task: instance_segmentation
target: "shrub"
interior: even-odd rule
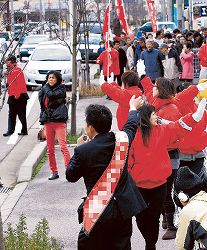
[[[26,223],[26,218],[22,213],[17,224],[15,230],[9,222],[8,227],[4,238],[5,250],[60,250],[64,249],[64,246],[59,244],[57,240],[53,237],[49,238],[49,228],[47,220],[44,218],[40,221],[38,222],[32,235],[30,236],[29,236],[27,231],[28,231]]]
[[[89,86],[81,86],[79,90],[80,96],[103,96],[106,94],[101,90],[100,86],[91,85]]]

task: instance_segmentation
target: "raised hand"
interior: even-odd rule
[[[196,112],[192,114],[193,119],[197,122],[199,122],[202,118],[205,110],[206,104],[207,102],[205,98],[203,98],[200,102],[199,104]]]
[[[201,92],[207,89],[207,81],[204,82],[197,85],[195,86],[197,87],[199,92]]]
[[[130,111],[132,110],[136,110],[142,106],[143,104],[143,100],[141,96],[140,96],[137,98],[136,99],[134,94],[129,101]]]
[[[103,72],[103,70],[101,70],[100,75],[99,83],[101,86],[104,82],[105,83]]]

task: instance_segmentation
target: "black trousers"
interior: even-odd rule
[[[108,250],[106,249],[113,250],[131,250],[131,240],[130,240],[132,233],[132,221],[131,217],[130,219],[123,220],[120,214],[120,218],[110,220],[103,222],[103,221],[95,226],[92,230],[89,236],[86,236],[82,228],[81,230],[78,237],[78,250]]]
[[[8,132],[12,132],[12,134],[15,130],[16,122],[17,115],[22,125],[22,129],[21,132],[23,133],[27,133],[27,127],[26,114],[26,110],[27,100],[20,98],[21,99],[16,99],[11,102],[13,103],[9,103],[9,108],[8,125]]]
[[[164,212],[167,213],[174,213],[175,211],[175,207],[174,202],[172,198],[172,189],[175,178],[177,173],[177,169],[173,169],[172,172],[172,174],[168,177],[167,182],[167,192],[166,199],[164,203]]]
[[[167,189],[167,185],[166,183],[158,187],[150,189],[140,188],[139,189],[145,201],[148,206],[148,208],[144,210],[139,214],[136,217],[137,226],[145,240],[146,245],[145,249],[148,250],[155,250],[156,248],[156,244],[158,239],[159,231],[159,222],[160,216],[166,196]]]
[[[117,77],[117,82],[120,87],[122,86],[122,84],[121,77],[124,72],[124,68],[120,68],[120,74],[119,75],[115,75],[115,81]]]

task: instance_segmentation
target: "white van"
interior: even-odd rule
[[[175,23],[173,22],[169,22],[165,21],[161,22],[158,21],[156,22],[157,26],[157,30],[158,30],[162,29],[166,24],[167,26],[167,27],[170,33],[172,33],[174,29],[178,28],[177,27]],[[138,29],[139,31],[152,32],[152,26],[151,22],[147,22],[144,24]]]

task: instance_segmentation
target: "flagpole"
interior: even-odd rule
[[[109,6],[109,10],[108,21],[108,36],[107,34],[108,38],[108,42],[107,40],[108,44],[107,49],[108,60],[107,67],[107,77],[109,77],[109,69],[110,65],[109,67],[109,62],[110,52],[109,54],[110,50],[110,44],[109,39],[110,25],[110,13],[111,5],[111,1],[109,0],[109,4],[108,2]]]

